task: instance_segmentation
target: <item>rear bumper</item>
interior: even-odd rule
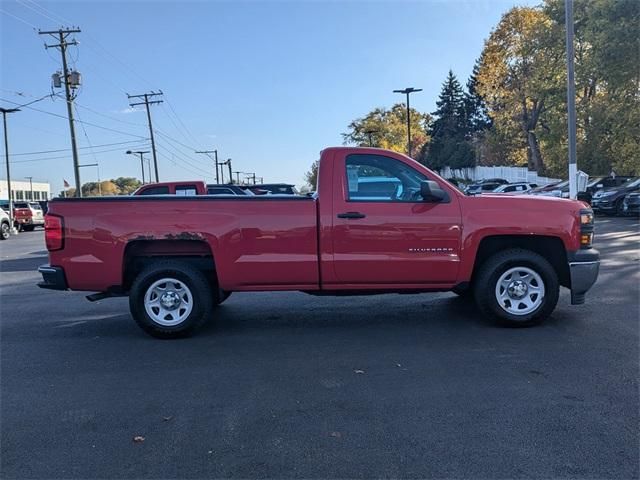
[[[600,258],[598,250],[594,249],[587,249],[585,250],[580,250],[569,255],[569,262],[571,281],[571,305],[577,305],[584,304],[586,293],[593,285],[596,281],[598,276],[600,263]]]
[[[55,267],[48,265],[43,265],[38,268],[38,272],[42,275],[43,281],[37,284],[40,288],[56,290],[68,290],[68,288],[64,271],[61,267]]]

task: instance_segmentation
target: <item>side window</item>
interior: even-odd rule
[[[347,200],[354,201],[401,202],[417,202],[422,200],[420,193],[421,182],[428,180],[426,176],[402,162],[392,158],[380,155],[355,154],[346,156],[346,164]]]
[[[145,190],[140,193],[140,195],[158,195],[169,194],[169,190],[168,186],[161,186],[159,187],[152,187]]]
[[[176,195],[181,196],[192,196],[197,194],[197,190],[195,186],[196,185],[186,185],[182,186],[177,186],[176,189]]]
[[[224,187],[211,187],[207,190],[208,195],[231,195],[236,194],[231,189]]]

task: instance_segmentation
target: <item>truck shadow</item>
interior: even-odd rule
[[[40,265],[47,263],[48,259],[47,255],[38,256],[16,259],[0,260],[0,272],[15,272],[36,271]]]

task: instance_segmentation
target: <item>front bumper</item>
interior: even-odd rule
[[[598,276],[600,263],[600,258],[598,250],[592,248],[590,249],[581,250],[569,254],[569,267],[571,279],[571,305],[577,305],[584,304],[586,293],[593,285],[596,281]]]
[[[43,276],[43,281],[37,284],[40,288],[56,290],[68,290],[68,288],[64,271],[61,267],[55,267],[47,264],[39,267],[38,272]]]
[[[611,212],[616,211],[616,201],[612,199],[604,198],[593,199],[591,203],[591,208],[595,211],[607,212]]]

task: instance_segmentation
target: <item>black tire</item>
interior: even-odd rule
[[[9,222],[5,221],[4,220],[0,226],[0,240],[5,240],[9,239],[10,235],[10,227]]]
[[[221,304],[229,298],[233,292],[229,291],[219,290],[219,293],[217,299],[217,305]]]
[[[469,299],[473,298],[474,291],[472,287],[468,285],[468,287],[464,289],[459,289],[455,288],[451,291],[463,299]]]
[[[521,249],[511,249],[492,255],[480,268],[476,277],[475,299],[478,307],[484,316],[505,326],[514,327],[526,327],[538,324],[545,320],[553,311],[558,301],[559,295],[559,283],[557,275],[551,264],[542,256],[532,251]],[[515,267],[523,267],[531,270],[541,277],[544,286],[545,294],[541,297],[541,301],[533,311],[525,314],[516,314],[510,313],[500,305],[497,298],[496,289],[500,277],[506,272]]]
[[[157,338],[167,339],[191,336],[204,322],[212,317],[213,309],[216,300],[206,276],[200,271],[182,262],[170,261],[159,261],[149,266],[140,273],[134,281],[130,291],[129,298],[130,311],[134,320],[146,333]],[[192,297],[192,310],[180,323],[170,326],[160,324],[149,315],[145,307],[145,296],[150,287],[156,282],[165,278],[175,279],[185,285]]]
[[[624,202],[623,204],[624,198],[621,198],[616,204],[616,215],[619,216],[623,216],[625,215],[624,208]]]
[[[34,230],[35,226],[33,225],[23,225],[22,229],[25,231],[29,232]]]

